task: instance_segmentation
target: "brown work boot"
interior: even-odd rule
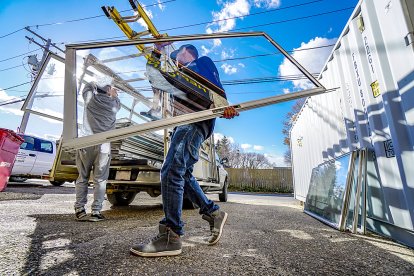
[[[227,213],[219,210],[215,210],[211,215],[204,215],[201,217],[205,220],[209,222],[211,235],[210,236],[208,240],[208,245],[213,245],[217,243],[221,237],[223,230],[225,224],[227,219],[228,215]]]
[[[135,245],[130,248],[130,252],[135,255],[145,257],[152,257],[173,256],[181,254],[182,250],[182,244],[180,236],[174,232],[168,227],[160,223],[159,228],[159,234],[146,244],[139,244]]]

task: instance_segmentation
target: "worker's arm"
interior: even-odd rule
[[[110,86],[108,89],[108,92],[107,92],[110,97],[114,99],[115,103],[114,110],[115,108],[114,112],[116,113],[120,110],[121,106],[120,100],[118,96],[118,90],[114,87]]]

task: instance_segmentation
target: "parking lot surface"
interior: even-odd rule
[[[256,275],[414,275],[414,251],[394,242],[371,235],[365,236],[339,232],[304,214],[300,205],[292,196],[233,193],[229,194],[229,202],[218,204],[230,215],[221,240],[216,246],[208,246],[204,239],[209,233],[208,225],[199,215],[197,210],[184,210],[183,218],[186,223],[183,241],[183,254],[177,257],[143,258],[130,255],[128,250],[132,244],[146,241],[157,233],[157,225],[162,216],[161,197],[153,198],[144,193],[138,194],[131,206],[114,208],[105,200],[103,213],[109,220],[96,223],[75,221],[73,212],[74,190],[73,184],[56,187],[38,181],[21,184],[10,184],[0,197],[0,275]],[[217,201],[217,195],[208,195]]]

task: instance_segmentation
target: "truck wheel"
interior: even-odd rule
[[[227,178],[226,178],[222,189],[222,193],[219,194],[219,200],[222,202],[227,202],[228,198],[228,187]]]
[[[183,201],[183,209],[194,210],[192,209],[197,209],[198,207],[198,206],[188,199],[186,198],[184,198]]]
[[[111,194],[107,194],[108,201],[113,205],[116,206],[128,206],[134,199],[137,193],[135,192],[115,192]]]
[[[52,185],[56,186],[60,186],[64,184],[66,182],[64,181],[49,181]]]

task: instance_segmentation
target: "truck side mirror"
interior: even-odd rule
[[[227,159],[229,158],[225,157],[220,160],[220,164],[221,164],[225,167],[229,166],[228,165],[229,160]]]

